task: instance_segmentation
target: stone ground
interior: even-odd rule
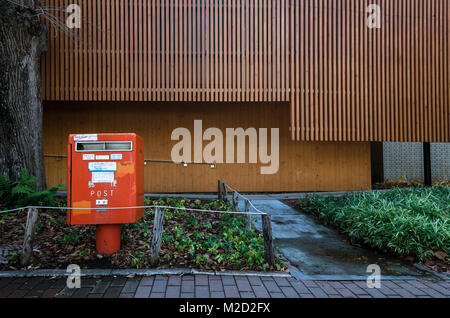
[[[292,277],[249,276],[233,275],[157,275],[155,276],[136,276],[131,278],[123,276],[81,277],[81,289],[67,289],[66,284],[66,277],[55,278],[41,277],[0,278],[0,298],[164,298],[309,298],[450,298],[450,281],[424,280],[381,280],[381,289],[369,289],[364,281],[328,281],[298,280]]]

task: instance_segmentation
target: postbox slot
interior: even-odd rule
[[[79,151],[103,151],[105,150],[105,146],[104,142],[77,142],[76,145],[76,150]]]
[[[108,142],[77,142],[76,145],[76,151],[78,152],[82,152],[87,151],[85,152],[100,151],[132,151],[132,142],[130,141],[114,141]]]
[[[115,151],[131,151],[132,149],[132,142],[130,141],[125,141],[123,142],[105,142],[105,148],[106,150]]]

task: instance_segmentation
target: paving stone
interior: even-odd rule
[[[181,293],[180,298],[194,298],[194,293]]]
[[[447,288],[445,288],[436,283],[430,282],[426,282],[425,284],[436,291],[443,295],[448,296],[450,296],[450,290]]]
[[[223,292],[223,285],[222,280],[210,280],[209,287],[211,292]]]
[[[134,297],[135,298],[148,298],[150,294],[152,287],[150,286],[139,286],[136,291]]]
[[[63,288],[59,293],[58,291],[58,296],[67,296],[69,297],[73,295],[73,293],[77,290],[74,288],[71,289],[66,286],[67,287]]]
[[[222,281],[224,286],[229,286],[236,285],[235,281],[233,276],[222,276]]]
[[[180,286],[181,284],[181,277],[179,276],[170,276],[168,280],[168,286]]]
[[[246,277],[243,277],[239,279],[236,279],[236,284],[240,292],[251,292],[252,290],[252,288],[249,282]]]
[[[302,283],[304,282],[298,281],[294,281],[296,282],[291,282],[292,287],[297,291],[297,293],[301,294],[302,293],[306,294],[310,293],[309,289]]]
[[[211,298],[225,298],[225,296],[224,292],[212,291],[211,292]]]
[[[181,287],[179,286],[168,286],[166,290],[166,298],[178,298],[180,297],[180,293]],[[170,282],[170,279],[169,280]]]
[[[238,289],[236,286],[224,286],[225,297],[228,298],[239,298],[240,296]]]
[[[406,290],[405,289],[397,288],[398,289],[393,289],[395,292],[403,298],[415,298],[417,297],[413,295],[413,294]]]
[[[304,280],[306,281],[302,281],[306,287],[319,287],[316,282],[308,280]]]
[[[448,298],[444,295],[443,295],[437,291],[433,289],[429,288],[425,290],[426,293],[433,298]]]
[[[287,278],[283,277],[274,277],[275,281],[279,287],[291,287],[291,285],[289,281],[288,282]]]
[[[381,284],[381,286],[384,287],[388,287],[390,289],[395,289],[400,287],[392,281],[383,281],[382,279]]]
[[[275,281],[263,281],[264,286],[265,286],[269,293],[281,293],[281,291],[279,287],[278,286]]]
[[[262,285],[254,285],[256,286],[252,286],[254,292],[257,298],[269,298],[270,296],[270,295],[266,288]]]
[[[412,285],[406,282],[404,283],[398,283],[398,285],[412,294],[416,296],[420,296],[427,295],[425,291],[420,290]]]
[[[341,283],[337,281],[328,281],[328,284],[332,287],[336,289],[337,288],[345,288],[345,286]]]
[[[127,278],[123,276],[117,276],[119,277],[114,277],[111,282],[111,286],[122,286],[122,287],[126,284]]]
[[[24,289],[17,289],[12,292],[12,293],[8,295],[8,298],[23,298],[28,292],[28,290]]]
[[[344,283],[343,283],[345,287],[351,290],[352,292],[353,293],[357,295],[367,295],[367,292],[355,284],[351,282],[346,282]]]
[[[103,297],[106,298],[116,298],[120,295],[123,288],[122,286],[109,286],[105,293]]]
[[[56,297],[54,296],[58,293],[59,289],[49,289],[45,290],[43,294],[42,293],[41,298],[51,298]]]
[[[52,286],[51,284],[51,288],[59,288],[60,290],[66,287],[67,283],[67,278],[61,278],[54,280]],[[84,279],[82,279],[81,282],[81,287],[86,287],[84,286],[83,285]],[[95,285],[94,283],[93,287]]]
[[[103,281],[98,282],[95,286],[91,291],[91,293],[98,293],[103,294],[107,290],[111,283],[110,281],[105,281],[101,280]]]
[[[194,275],[183,275],[182,278],[183,283],[185,281],[194,281],[195,277],[194,279]]]
[[[388,297],[379,290],[375,288],[369,288],[366,290],[368,294],[375,298],[385,298]]]
[[[286,296],[282,293],[274,292],[270,292],[271,299],[272,298],[286,298]]]
[[[314,298],[314,295],[309,293],[303,293],[299,294],[300,298]]]
[[[425,289],[430,288],[421,282],[417,280],[410,280],[412,281],[407,281],[407,283],[415,287],[416,288],[421,289]]]
[[[251,285],[254,286],[260,286],[262,285],[262,281],[259,277],[255,276],[249,276],[248,279]]]
[[[335,294],[328,295],[329,297],[330,298],[345,298],[341,295],[339,294],[333,295]]]
[[[161,293],[157,292],[157,293],[152,292],[150,295],[150,298],[164,298],[165,294],[166,293]]]
[[[139,280],[133,279],[127,279],[127,280],[121,292],[122,293],[134,293],[137,289],[140,282]]]
[[[95,287],[95,286],[100,279],[98,279],[90,277],[86,278],[87,277],[80,277],[81,287],[85,288],[90,287],[92,288]],[[106,282],[108,281],[102,279],[101,281]],[[110,282],[113,282],[115,280],[110,280]],[[67,280],[65,283],[67,284]]]
[[[167,285],[167,281],[163,280],[159,280],[155,279],[152,289],[152,293],[165,293],[165,292]]]
[[[208,298],[210,297],[209,290],[209,286],[205,285],[207,286],[195,286],[195,297],[198,298]]]
[[[157,275],[153,277],[155,277],[155,281],[156,280],[168,281],[168,276],[162,275]]]
[[[134,293],[121,293],[119,296],[119,298],[132,298],[134,297]]]
[[[336,288],[336,289],[339,293],[340,294],[344,297],[347,298],[356,298],[356,294],[355,296],[349,289],[345,288]]]
[[[88,294],[87,298],[101,298],[105,295],[102,294]]]
[[[294,288],[292,287],[288,287],[282,286],[280,287],[284,295],[288,298],[297,298],[299,297]]]
[[[194,293],[194,282],[193,280],[191,281],[182,281],[181,288],[181,292],[184,293]]]
[[[241,292],[240,294],[241,298],[256,298],[255,294],[252,292]]]
[[[204,275],[195,275],[195,285],[201,286],[199,285],[207,286],[209,282],[208,281],[208,276]]]
[[[328,282],[318,282],[319,287],[328,295],[337,295],[339,294],[337,290],[332,287]]]
[[[86,298],[90,292],[91,290],[91,288],[87,287],[85,288],[80,288],[76,289],[76,291],[72,294],[71,298]]]
[[[319,287],[309,287],[310,292],[316,297],[321,298],[328,298],[328,295]]]
[[[40,283],[41,283],[43,279],[41,278],[33,278],[24,282],[20,287],[20,289],[26,289],[30,290],[32,289]]]

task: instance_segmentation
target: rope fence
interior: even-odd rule
[[[32,245],[34,238],[35,226],[38,215],[38,210],[54,210],[65,211],[78,210],[115,211],[140,208],[149,209],[154,209],[155,211],[151,249],[150,256],[150,262],[153,266],[158,264],[160,256],[160,252],[163,228],[164,215],[166,210],[179,210],[208,213],[244,215],[247,229],[251,230],[252,226],[251,215],[261,216],[262,220],[262,229],[266,254],[266,260],[270,266],[275,266],[275,262],[272,238],[271,220],[270,215],[261,211],[254,206],[251,201],[233,189],[233,197],[232,203],[233,211],[210,210],[182,207],[176,207],[160,205],[127,206],[123,207],[107,207],[103,208],[99,207],[66,207],[44,206],[29,206],[4,210],[0,211],[0,214],[11,213],[21,211],[27,209],[27,220],[25,230],[24,241],[20,259],[22,266],[28,263],[32,253]],[[227,191],[232,189],[224,181],[218,180],[218,198],[228,202]],[[238,211],[237,201],[240,196],[245,202],[245,211]],[[251,207],[257,212],[249,212]]]

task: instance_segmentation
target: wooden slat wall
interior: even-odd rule
[[[189,164],[186,168],[181,164],[148,162],[144,169],[145,193],[210,192],[217,192],[217,180],[222,178],[241,191],[258,192],[315,191],[367,190],[371,188],[370,149],[370,142],[291,142],[289,130],[280,130],[279,143],[279,171],[274,174],[262,175],[259,169],[263,166],[260,162],[253,164],[249,163],[248,145],[246,151],[246,163],[218,163],[213,170],[208,164]],[[194,120],[202,119],[203,131],[210,127],[216,127],[225,132],[227,127],[259,128],[282,127],[289,125],[289,103],[219,103],[201,102],[197,103],[177,102],[152,103],[138,102],[55,102],[44,102],[44,120],[43,145],[45,154],[64,154],[67,149],[67,136],[71,133],[102,132],[134,132],[143,137],[145,144],[145,158],[170,160],[172,147],[179,141],[171,140],[172,131],[179,127],[185,127],[193,131]],[[45,157],[47,181],[48,186],[67,183],[67,158]],[[196,158],[192,148],[191,159],[200,162],[201,158]],[[210,142],[205,140],[202,149]],[[216,106],[216,112],[209,111]],[[268,143],[271,138],[269,133]]]
[[[290,125],[292,139],[308,141],[423,141],[450,142],[449,83],[449,27],[450,5],[448,0],[162,0],[75,0],[69,2],[81,4],[83,19],[82,28],[74,31],[77,41],[51,27],[48,50],[42,61],[43,96],[45,100],[80,101],[214,101],[240,102],[290,101]],[[381,29],[366,28],[366,6],[377,3],[382,9]],[[48,0],[51,7],[66,7],[69,0]],[[63,18],[67,14],[56,11]]]

